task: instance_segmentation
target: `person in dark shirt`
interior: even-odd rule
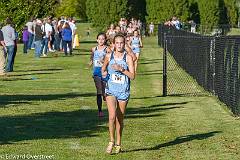
[[[36,24],[35,31],[35,39],[34,43],[35,45],[35,57],[38,58],[40,57],[42,53],[41,52],[41,45],[44,34],[43,36],[43,32],[41,28],[42,24],[42,21],[39,19],[38,19]]]

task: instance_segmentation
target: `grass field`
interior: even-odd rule
[[[238,160],[240,156],[240,121],[231,115],[226,106],[220,104],[214,96],[174,96],[162,97],[162,51],[157,45],[157,37],[145,38],[140,60],[138,74],[131,87],[131,96],[125,116],[125,126],[123,134],[123,153],[116,155],[108,155],[104,153],[108,142],[107,114],[106,103],[104,107],[105,118],[99,119],[97,115],[97,110],[95,94],[95,88],[88,65],[89,51],[95,44],[96,32],[92,29],[90,37],[86,37],[85,31],[90,24],[80,24],[78,26],[81,43],[79,48],[74,51],[74,56],[65,58],[61,52],[57,58],[50,55],[46,58],[35,59],[32,51],[26,55],[22,55],[22,46],[20,45],[15,64],[14,71],[9,76],[0,78],[0,155],[0,159],[6,159],[6,156],[29,155],[40,155],[49,156],[53,159],[60,160],[98,159],[149,160],[201,160]]]
[[[238,28],[231,28],[230,33],[229,31],[228,35],[240,35],[240,29]]]

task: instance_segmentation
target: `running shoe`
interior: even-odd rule
[[[98,116],[101,117],[105,116],[104,115],[104,114],[101,110],[99,113],[98,111]]]
[[[115,145],[115,153],[117,154],[121,152],[122,150],[121,151],[121,146],[119,145]]]
[[[109,142],[108,146],[106,150],[106,151],[108,154],[112,154],[112,151],[114,146],[114,142]]]

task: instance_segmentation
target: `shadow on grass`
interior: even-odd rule
[[[48,68],[44,69],[37,69],[23,70],[18,70],[14,72],[32,72],[37,71],[35,72],[42,71],[59,71],[64,69],[61,68]]]
[[[12,116],[6,116],[0,117],[0,126],[2,126],[0,129],[0,144],[13,144],[17,142],[26,140],[49,139],[74,138],[91,137],[95,137],[101,132],[107,132],[108,128],[104,125],[107,121],[108,117],[106,116],[100,120],[97,116],[97,111],[89,109],[83,106],[81,110],[66,112],[55,112],[57,111],[42,113],[36,113],[28,115]],[[162,104],[160,105],[152,105],[145,107],[132,108],[128,108],[126,118],[138,118],[155,117],[164,115],[158,112],[170,109],[178,108],[180,107],[175,106],[164,108],[157,108],[160,106],[165,106],[169,104]],[[54,96],[44,95],[40,95],[36,98],[35,96],[26,95],[23,97],[13,97],[13,99],[18,100],[34,100],[46,97],[50,100],[51,99],[56,99],[59,95]],[[82,96],[92,96],[91,92],[90,94],[80,95]],[[69,97],[69,95],[63,95],[59,97]],[[79,95],[71,95],[74,97]],[[108,112],[105,109],[104,112]],[[152,112],[154,114],[148,114]]]
[[[92,51],[89,49],[79,48],[75,48],[74,51],[81,52],[86,52],[90,53]]]
[[[124,151],[124,152],[128,152],[145,151],[158,150],[162,148],[176,145],[191,141],[196,140],[202,140],[215,136],[215,134],[218,134],[223,132],[221,131],[213,131],[211,132],[198,134],[194,134],[182,136],[176,138],[175,140],[160,144],[157,145],[153,147],[144,148],[129,150]]]
[[[0,95],[0,107],[5,107],[6,105],[13,104],[18,104],[26,103],[26,104],[32,101],[41,101],[58,100],[64,100],[68,98],[85,97],[89,97],[96,96],[96,94],[94,93],[76,94],[71,93],[67,94],[58,94],[40,95]]]
[[[76,53],[73,55],[78,56],[90,56],[92,54],[88,53]]]
[[[204,91],[204,90],[200,92],[199,91],[195,91],[194,93],[194,91],[190,92],[182,93],[169,94],[166,96],[173,97],[181,97],[192,96],[192,97],[196,96],[200,97],[201,96],[206,96],[210,94],[206,92],[208,91]]]
[[[70,112],[53,112],[30,114],[32,115],[10,116],[0,117],[0,126],[1,124],[0,133],[1,131],[0,138],[0,145],[9,144],[13,144],[19,141],[27,140],[48,139],[75,138],[90,137],[94,137],[98,136],[96,131],[102,130],[107,131],[107,128],[105,126],[101,126],[101,124],[105,123],[105,119],[100,119],[96,116],[98,111],[90,110],[82,110],[84,109]]]
[[[50,74],[54,74],[59,72],[37,72],[35,73],[30,73],[16,74],[9,75],[6,77],[17,77],[31,75],[37,75]]]
[[[0,79],[0,81],[13,81],[26,80],[24,81],[29,80],[33,80],[30,78],[16,78],[12,77],[10,78],[4,78]]]
[[[162,95],[158,95],[158,96],[144,97],[131,97],[131,99],[148,99],[157,98],[164,97]]]
[[[82,43],[92,43],[96,44],[98,42],[94,41],[88,40],[90,41],[80,41],[80,45]]]
[[[159,115],[159,112],[167,110],[182,108],[184,108],[185,107],[179,105],[187,104],[189,102],[182,102],[180,103],[171,103],[159,104],[147,106],[132,108],[127,108],[126,115],[125,117],[128,118],[139,118],[156,117],[164,115],[161,112]],[[166,107],[166,106],[170,106],[171,107]]]

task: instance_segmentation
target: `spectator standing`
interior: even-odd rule
[[[53,17],[49,17],[48,19],[48,23],[51,27],[52,28],[48,39],[48,50],[51,52],[55,52],[54,47],[53,49],[53,45],[55,40],[54,34],[55,36],[55,34],[54,24],[55,26],[54,22],[55,23],[52,18]]]
[[[149,26],[149,35],[153,35],[154,33],[154,25],[152,21]]]
[[[175,26],[175,28],[179,30],[181,28],[181,24],[177,17],[174,16],[172,19],[171,23]]]
[[[5,46],[6,44],[7,52],[7,62],[5,70],[7,72],[12,72],[13,70],[13,66],[14,52],[15,38],[16,40],[15,32],[14,28],[11,26],[12,22],[10,18],[7,18],[6,21],[6,27],[5,25],[2,29],[4,40]]]
[[[28,46],[29,35],[28,28],[26,25],[23,29],[22,34],[23,36],[22,37],[23,45],[24,43],[23,49],[23,53],[26,54],[27,54]]]
[[[60,51],[60,40],[58,26],[58,20],[56,19],[54,19],[53,23],[54,37],[54,50],[56,51]]]
[[[19,35],[15,28],[15,26],[13,23],[12,26],[14,29],[15,36],[14,45],[14,49],[12,61],[11,67],[12,66],[14,65],[15,58],[17,51],[17,45],[19,37]]]
[[[45,18],[44,23],[41,28],[43,32],[43,37],[42,41],[41,54],[42,52],[44,57],[48,56],[47,55],[48,49],[48,44],[51,39],[52,28],[51,23],[51,19],[46,20]]]
[[[190,21],[189,22],[191,26],[191,31],[192,33],[196,33],[196,23],[192,20]]]
[[[41,56],[41,44],[43,37],[43,33],[41,28],[42,24],[42,21],[38,19],[36,23],[35,32],[35,37],[34,41],[35,49],[35,57],[38,58]]]
[[[5,53],[7,49],[5,45],[3,34],[1,30],[0,31],[0,76],[3,75],[5,75],[4,66],[5,68]]]
[[[89,26],[86,31],[86,34],[88,38],[90,37],[90,33],[91,31]]]
[[[66,56],[68,55],[67,48],[68,46],[70,53],[71,56],[72,54],[72,31],[69,24],[66,22],[63,28],[62,33],[63,46],[65,55]]]
[[[63,50],[62,36],[63,24],[64,26],[65,21],[60,21],[59,25],[57,27],[59,34],[59,41],[57,45],[59,45],[59,49],[62,50]]]
[[[29,35],[28,42],[28,49],[31,49],[34,36],[34,31],[33,30],[34,26],[33,19],[32,17],[31,20],[29,20],[26,24],[26,25],[28,28]]]
[[[74,42],[74,39],[76,34],[76,30],[77,28],[75,22],[72,18],[69,18],[69,22],[68,23],[72,31],[72,41],[73,42]],[[72,42],[72,46],[72,48],[75,48],[75,46],[73,46],[73,44]]]

